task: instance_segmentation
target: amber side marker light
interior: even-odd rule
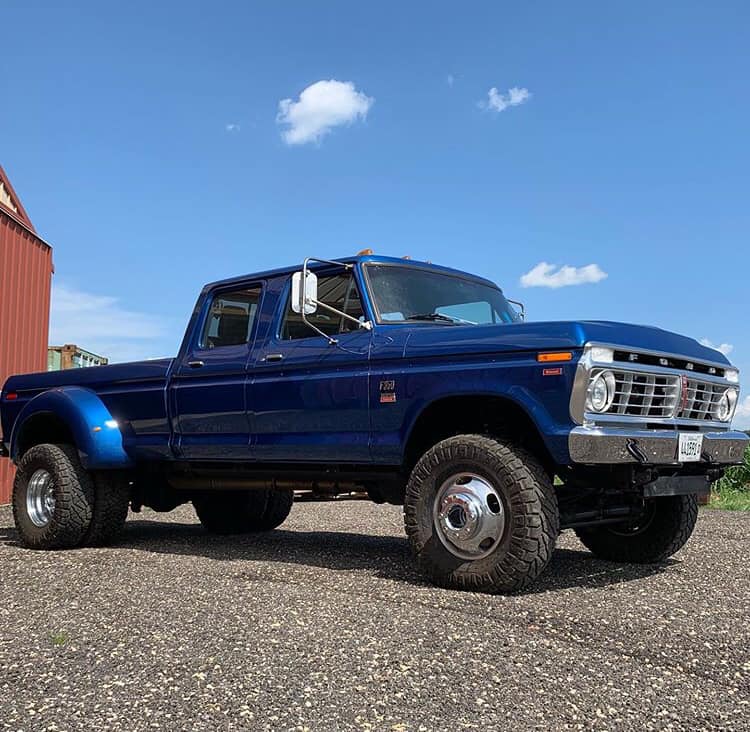
[[[570,361],[572,360],[573,356],[572,352],[554,352],[550,353],[539,353],[537,356],[537,361],[541,363],[561,362]]]

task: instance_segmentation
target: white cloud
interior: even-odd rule
[[[239,132],[241,128],[239,124],[237,123],[227,123],[225,126],[225,131],[229,133],[232,133]]]
[[[453,74],[448,74],[446,78],[446,83],[447,83],[449,87],[454,87],[453,86],[455,82],[455,78]]]
[[[364,120],[375,100],[356,89],[352,82],[343,82],[331,79],[315,82],[302,91],[297,102],[288,98],[280,101],[277,119],[278,124],[286,127],[281,134],[284,141],[289,145],[294,145],[318,142],[335,127],[351,124],[360,119]]]
[[[738,404],[733,422],[733,426],[742,429],[750,429],[750,395],[747,396]]]
[[[718,345],[714,344],[713,342],[706,338],[702,338],[700,341],[701,345],[702,345],[720,352],[727,357],[734,349],[733,344],[726,343],[722,343]]]
[[[609,276],[601,269],[598,264],[591,264],[580,267],[565,265],[561,267],[545,262],[541,262],[520,278],[520,282],[523,287],[542,287],[555,288],[599,282]]]
[[[117,298],[80,291],[62,284],[54,284],[52,291],[50,330],[50,344],[55,345],[73,343],[84,349],[106,357],[115,362],[147,358],[163,351],[163,340],[167,332],[166,323],[160,316],[129,310],[120,306]]]
[[[505,95],[501,94],[496,87],[492,87],[488,92],[486,101],[482,101],[478,104],[481,108],[497,112],[501,112],[509,107],[518,106],[528,101],[532,96],[526,87],[513,87],[509,89]]]

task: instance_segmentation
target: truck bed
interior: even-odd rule
[[[153,453],[153,457],[166,457],[169,453],[169,422],[167,417],[166,394],[167,375],[174,359],[161,359],[85,368],[20,375],[11,377],[5,384],[4,393],[17,393],[17,398],[12,401],[5,401],[2,413],[2,432],[8,438],[19,414],[32,398],[43,392],[66,386],[75,386],[92,391],[98,395],[120,427],[123,437],[123,446],[127,450],[135,444],[136,438],[141,448]]]
[[[15,390],[25,397],[28,392],[37,392],[60,386],[75,385],[93,389],[132,382],[151,381],[165,378],[173,359],[167,358],[134,362],[120,363],[111,365],[77,369],[33,373],[9,377],[4,390],[9,392]]]

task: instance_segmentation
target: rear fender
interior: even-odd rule
[[[11,457],[16,463],[20,458],[20,447],[24,441],[24,429],[28,427],[34,417],[42,419],[45,414],[53,416],[64,423],[71,431],[83,465],[86,469],[105,469],[130,467],[133,463],[123,448],[122,437],[118,424],[102,401],[93,391],[74,386],[48,390],[31,399],[23,408],[15,422],[11,435],[10,446]]]

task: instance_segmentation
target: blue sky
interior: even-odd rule
[[[498,281],[510,297],[524,300],[533,319],[596,318],[649,323],[733,347],[730,356],[750,379],[750,337],[748,333],[750,62],[750,7],[745,3],[378,3],[372,6],[350,3],[35,3],[3,3],[3,73],[0,78],[0,159],[40,233],[56,247],[54,340],[71,340],[119,359],[172,354],[200,286],[207,280],[300,261],[305,255],[342,256],[370,246],[378,253],[413,256],[477,272]],[[531,284],[580,282],[559,287],[521,286],[521,277],[536,268]],[[540,262],[578,269],[545,272]],[[741,419],[750,424],[750,400]]]

